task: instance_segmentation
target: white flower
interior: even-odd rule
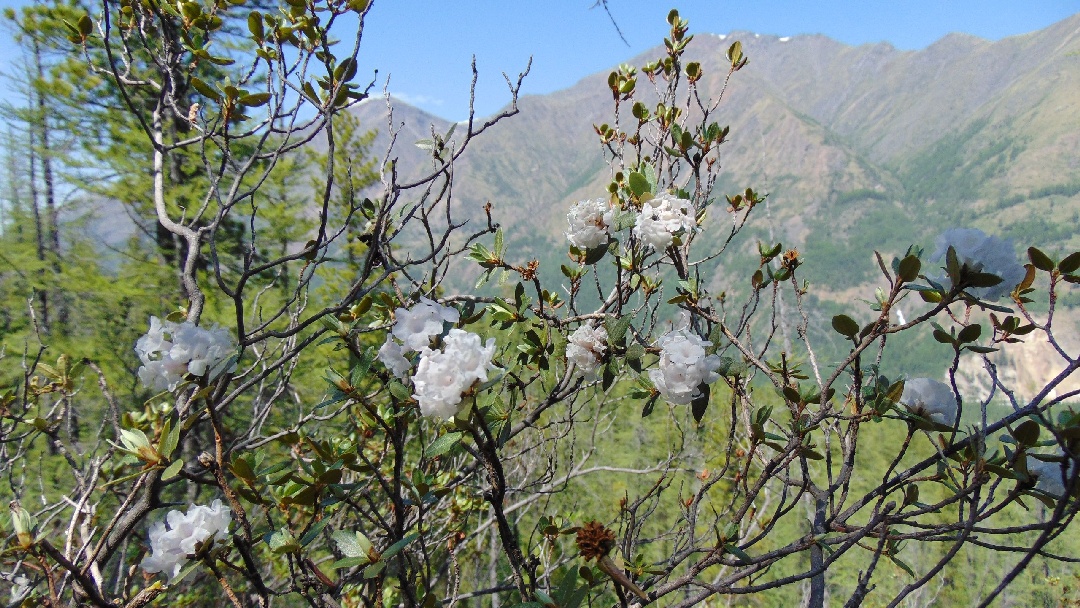
[[[712,344],[684,328],[672,331],[662,336],[656,343],[662,348],[658,368],[649,370],[649,378],[663,397],[668,401],[675,404],[688,404],[701,394],[698,388],[701,383],[709,384],[718,379],[720,375],[716,372],[722,360],[716,355],[707,355],[705,349]]]
[[[210,506],[192,505],[186,514],[174,509],[167,514],[168,530],[164,522],[157,522],[149,529],[149,538],[152,554],[142,559],[141,566],[147,573],[165,572],[171,579],[176,576],[190,557],[195,554],[197,545],[211,539],[219,541],[225,540],[232,516],[231,511],[222,504],[221,500],[215,500]]]
[[[900,401],[911,412],[934,422],[951,426],[955,423],[958,406],[954,393],[949,386],[941,382],[927,378],[913,378],[905,381],[904,388]]]
[[[404,377],[411,367],[411,363],[404,355],[405,349],[399,344],[388,334],[384,343],[380,348],[377,354],[377,358],[388,368],[395,377],[400,378]]]
[[[138,372],[139,378],[145,386],[158,390],[173,390],[182,382],[185,375],[203,376],[212,371],[233,371],[237,364],[233,360],[226,369],[217,369],[235,352],[236,347],[228,330],[215,325],[209,329],[198,327],[189,322],[178,323],[151,316],[149,331],[136,342],[135,350],[142,364]]]
[[[395,323],[392,330],[393,335],[401,341],[409,350],[418,351],[428,347],[431,337],[442,334],[444,321],[453,323],[458,321],[459,317],[458,311],[451,307],[441,305],[429,299],[421,297],[419,302],[409,309],[399,308],[395,310]]]
[[[424,349],[412,380],[415,391],[413,397],[417,399],[422,415],[447,419],[459,413],[462,394],[478,381],[486,381],[488,372],[495,368],[491,362],[495,349],[495,339],[490,337],[484,345],[478,335],[454,327],[445,337],[443,350]]]
[[[1066,477],[1063,478],[1062,463],[1044,461],[1033,458],[1028,458],[1027,463],[1028,473],[1037,480],[1035,488],[1049,495],[1060,498],[1066,494]],[[1071,475],[1073,468],[1071,462],[1066,467],[1065,476]]]
[[[955,250],[959,264],[968,268],[971,272],[992,274],[1003,278],[1002,282],[990,287],[969,288],[965,291],[977,298],[985,300],[995,300],[1008,293],[1023,280],[1026,271],[1021,264],[1017,261],[1012,241],[988,235],[977,229],[966,229],[954,228],[946,231],[938,237],[935,252],[931,259],[935,261],[944,260],[950,246]]]
[[[569,363],[573,364],[575,371],[589,376],[594,372],[607,348],[608,335],[604,327],[594,327],[590,324],[586,324],[577,328],[568,338],[568,343],[566,347],[566,356]]]
[[[10,580],[8,581],[12,584],[10,594],[11,597],[10,604],[18,604],[24,599],[29,596],[32,591],[30,585],[31,581],[26,577],[21,575],[13,576],[6,574],[2,576]]]
[[[674,235],[680,231],[691,232],[696,228],[695,210],[687,199],[681,199],[669,194],[663,193],[644,203],[634,228],[634,235],[660,252],[672,244]]]
[[[610,228],[613,224],[614,210],[608,202],[602,199],[580,201],[573,206],[567,216],[569,227],[566,235],[571,245],[580,249],[590,249],[605,245],[608,241],[610,234]]]

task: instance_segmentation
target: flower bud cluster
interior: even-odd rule
[[[958,404],[952,389],[944,383],[928,378],[915,378],[905,381],[904,388],[900,401],[912,413],[940,424],[953,425],[956,419]]]
[[[649,378],[660,393],[667,401],[676,404],[688,404],[701,394],[698,386],[716,381],[720,377],[716,371],[721,363],[720,356],[706,354],[706,348],[712,344],[686,329],[678,329],[661,336],[657,343],[661,350],[658,368],[649,369]]]
[[[421,351],[429,347],[431,339],[443,333],[445,322],[453,323],[459,321],[459,312],[451,307],[441,305],[427,298],[421,297],[419,302],[409,309],[399,308],[395,309],[395,323],[378,353],[377,357],[396,377],[403,378],[411,367],[411,363],[404,353],[412,351]]]
[[[141,567],[148,573],[164,572],[171,578],[175,577],[186,563],[196,552],[201,544],[209,540],[220,541],[225,539],[232,519],[231,511],[219,500],[215,500],[210,506],[192,505],[185,515],[177,510],[170,511],[166,517],[168,530],[163,522],[154,522],[149,531],[149,540],[152,553],[141,561]]]
[[[954,249],[959,264],[968,268],[970,272],[991,274],[1003,278],[1002,282],[990,287],[967,288],[968,292],[977,298],[985,300],[995,300],[1008,293],[1025,278],[1025,269],[1017,261],[1012,241],[985,234],[982,230],[954,228],[946,231],[938,237],[936,250],[931,259],[935,261],[944,259],[950,247]]]
[[[586,375],[592,374],[596,369],[607,348],[608,335],[604,327],[594,327],[590,324],[584,324],[576,329],[568,338],[568,343],[566,347],[566,354],[568,362],[573,365],[576,372]]]
[[[573,206],[567,216],[569,227],[566,235],[571,245],[580,249],[592,249],[606,244],[610,236],[610,230],[613,223],[614,210],[608,202],[602,199],[580,201]]]
[[[149,331],[136,342],[135,350],[142,364],[137,374],[144,385],[155,390],[174,390],[182,381],[185,375],[203,376],[212,371],[232,372],[237,365],[233,360],[225,369],[217,369],[237,350],[229,330],[215,325],[209,329],[199,327],[189,322],[178,323],[151,316]]]
[[[692,232],[697,226],[695,211],[689,200],[678,198],[671,194],[663,193],[644,203],[633,230],[635,236],[658,251],[662,251],[672,244],[675,235],[681,232]]]
[[[491,361],[495,350],[495,339],[490,337],[484,345],[478,335],[454,327],[446,336],[442,350],[424,349],[412,380],[415,391],[414,397],[418,402],[422,415],[446,419],[458,414],[463,393],[476,382],[485,382],[489,372],[495,368]]]

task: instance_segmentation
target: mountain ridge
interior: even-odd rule
[[[750,187],[770,193],[770,217],[757,220],[749,232],[774,235],[816,259],[839,256],[833,267],[845,268],[856,262],[862,271],[846,276],[834,269],[814,277],[839,294],[870,277],[872,250],[901,254],[911,242],[928,246],[943,225],[974,226],[1052,251],[1080,248],[1074,217],[1080,212],[1080,40],[1079,13],[1042,30],[993,42],[965,34],[950,34],[919,51],[900,50],[885,42],[850,46],[817,34],[784,37],[736,32],[724,35],[698,34],[688,47],[686,61],[701,61],[707,75],[697,85],[708,96],[720,93],[727,72],[725,50],[739,39],[750,64],[732,77],[715,119],[732,129],[722,154],[717,196]],[[477,210],[492,201],[498,221],[525,239],[521,255],[547,250],[549,266],[560,258],[549,251],[564,248],[565,210],[577,199],[601,197],[611,176],[592,126],[610,121],[611,96],[604,71],[583,77],[570,87],[545,95],[524,95],[519,100],[520,113],[473,142],[455,170],[455,194],[466,209]],[[398,115],[445,132],[451,123],[393,100]],[[423,158],[399,135],[399,168]],[[363,125],[378,125],[373,104],[357,110]],[[659,46],[628,61],[637,66],[662,54]],[[641,77],[639,91],[649,84]]]

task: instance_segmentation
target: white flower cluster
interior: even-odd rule
[[[702,339],[687,329],[679,329],[667,333],[659,338],[657,345],[662,349],[658,368],[649,370],[649,378],[660,393],[667,401],[676,404],[688,404],[701,394],[698,387],[703,383],[711,383],[718,379],[719,375],[716,371],[722,363],[719,356],[706,354],[706,347],[711,346],[711,342]]]
[[[458,322],[459,312],[451,307],[441,305],[427,298],[421,297],[419,302],[409,309],[399,308],[395,309],[395,322],[391,332],[378,352],[377,358],[398,378],[403,378],[411,367],[411,362],[403,355],[410,351],[421,351],[428,348],[432,338],[442,334],[445,322]]]
[[[424,349],[412,380],[415,391],[413,397],[417,399],[422,415],[447,419],[459,413],[462,394],[476,382],[486,382],[489,371],[495,369],[491,361],[495,350],[495,339],[490,337],[484,345],[478,335],[454,327],[445,338],[442,350]]]
[[[569,230],[565,233],[571,245],[580,249],[590,249],[605,245],[608,241],[614,216],[614,210],[608,202],[602,199],[580,201],[575,204],[567,215]]]
[[[587,376],[594,372],[607,348],[608,335],[604,327],[594,327],[590,324],[584,324],[577,328],[568,338],[568,343],[566,349],[566,355],[569,363],[573,365],[576,371]]]
[[[11,583],[10,598],[11,596],[10,605],[20,605],[21,602],[30,595],[33,590],[30,586],[31,582],[27,577],[20,575],[9,575],[5,574],[1,577],[7,579]]]
[[[219,500],[215,500],[210,506],[192,505],[186,514],[174,509],[167,514],[168,530],[164,522],[157,522],[149,529],[149,538],[152,554],[142,559],[141,566],[147,573],[165,572],[170,578],[175,577],[191,556],[195,554],[197,545],[211,539],[218,541],[225,540],[232,517],[231,511]]]
[[[151,316],[149,331],[136,342],[135,350],[142,364],[138,372],[139,378],[145,386],[158,390],[174,390],[182,381],[185,375],[203,376],[210,371],[232,372],[237,363],[233,360],[226,369],[218,369],[219,365],[235,353],[236,347],[228,330],[215,325],[209,329],[199,327],[189,322],[178,323]]]
[[[1036,479],[1036,489],[1040,490],[1049,495],[1060,498],[1066,494],[1066,485],[1061,463],[1044,461],[1028,457],[1027,466],[1029,474]],[[1065,475],[1072,475],[1071,461],[1065,471]]]
[[[663,193],[644,203],[633,230],[635,235],[644,242],[650,245],[657,251],[661,251],[671,245],[675,234],[680,231],[691,232],[697,227],[695,211],[689,200],[678,198],[671,194]]]
[[[936,423],[951,425],[955,423],[958,406],[956,398],[952,390],[947,384],[928,378],[916,378],[905,381],[904,388],[900,401],[911,412]]]
[[[957,259],[961,266],[966,265],[972,272],[987,273],[1001,277],[1004,281],[991,287],[968,288],[968,292],[977,298],[985,300],[995,300],[1008,293],[1023,280],[1025,273],[1023,266],[1017,261],[1012,241],[988,235],[977,229],[966,229],[954,228],[946,231],[937,238],[937,248],[931,260],[937,261],[944,259],[950,246],[955,250]]]

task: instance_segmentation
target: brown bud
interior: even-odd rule
[[[576,544],[582,557],[587,560],[594,558],[600,559],[606,556],[614,547],[615,539],[615,534],[597,521],[590,521],[577,530]]]

